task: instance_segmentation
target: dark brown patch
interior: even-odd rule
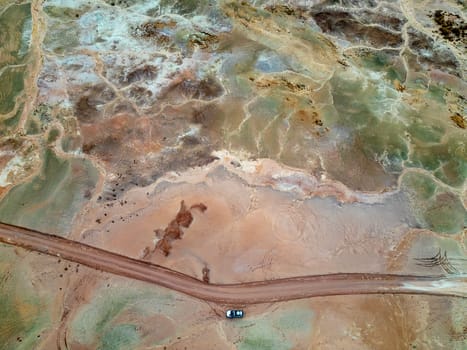
[[[198,167],[207,165],[217,159],[216,157],[211,155],[211,146],[200,144],[181,148],[175,152],[166,152],[162,153],[155,163],[153,168],[158,170],[152,173],[151,177],[153,181],[157,179],[165,173],[169,171],[175,171],[185,169],[192,167]]]
[[[406,89],[406,87],[397,79],[395,79],[393,83],[395,89],[400,92],[404,92]]]
[[[90,88],[81,96],[79,98],[75,106],[75,112],[76,116],[80,122],[87,123],[95,122],[96,120],[100,118],[101,114],[99,110],[99,106],[103,105],[111,101],[115,98],[115,94],[110,88],[103,84],[99,85],[96,85]]]
[[[275,5],[266,6],[265,9],[267,11],[276,14],[284,14],[290,16],[295,16],[296,14],[296,10],[293,8],[287,5],[277,4],[273,4]]]
[[[83,152],[87,154],[90,154],[91,152],[96,146],[94,143],[85,143],[87,144],[83,144],[82,149]]]
[[[146,65],[144,66],[136,69],[128,73],[124,82],[129,84],[133,83],[137,81],[154,79],[157,76],[158,68],[150,65]]]
[[[189,227],[193,220],[193,217],[191,213],[187,208],[183,201],[182,201],[180,210],[179,211],[176,216],[175,220],[177,224],[178,225],[187,228]]]
[[[135,34],[139,36],[146,37],[156,37],[160,35],[161,34],[161,30],[163,30],[167,28],[175,28],[177,24],[178,23],[172,20],[165,21],[157,20],[159,21],[145,23],[137,27]]]
[[[262,89],[267,89],[275,87],[279,87],[290,91],[296,93],[301,93],[311,91],[310,87],[305,84],[301,83],[293,82],[283,77],[278,78],[274,77],[270,77],[268,78],[260,78],[255,80],[254,78],[250,78],[250,81],[254,81],[256,87]]]
[[[210,33],[204,32],[199,32],[190,35],[188,45],[189,49],[193,49],[196,45],[202,49],[207,49],[211,47],[215,44],[219,42],[219,40],[218,36]]]
[[[155,247],[154,250],[158,250],[162,252],[165,256],[168,256],[172,247],[171,241],[178,239],[181,239],[183,235],[183,228],[188,228],[193,221],[193,216],[191,212],[192,208],[198,208],[203,212],[208,208],[203,203],[195,204],[189,210],[182,199],[179,211],[176,216],[168,225],[164,230],[160,229],[155,230],[155,234],[157,238],[160,238]]]
[[[182,138],[183,145],[186,146],[194,146],[199,145],[203,142],[202,141],[199,137],[195,136],[187,135]]]
[[[464,118],[458,113],[457,113],[449,118],[460,128],[465,129],[466,127],[466,122]]]
[[[147,39],[151,39],[155,41],[160,45],[166,46],[170,46],[172,42],[170,35],[164,29],[171,29],[175,27],[177,23],[172,20],[167,21],[162,21],[148,22],[141,25],[137,27],[133,34],[134,36],[141,37]]]
[[[292,115],[291,121],[299,126],[297,127],[303,128],[310,132],[315,131],[320,131],[325,132],[324,128],[322,128],[324,124],[317,111],[310,110],[305,110],[301,109],[296,112]],[[320,132],[317,133],[313,132],[314,135],[318,136],[322,136]]]
[[[206,78],[201,80],[196,80],[186,79],[182,81],[178,84],[172,87],[167,93],[167,98],[174,97],[179,98],[180,95],[182,95],[189,99],[210,100],[221,96],[224,92],[222,85],[215,79],[211,77]]]
[[[151,91],[143,87],[139,86],[132,86],[129,91],[128,95],[139,104],[149,104],[153,102],[153,95]]]
[[[448,41],[461,43],[465,45],[466,36],[467,30],[467,25],[462,18],[458,15],[450,13],[440,10],[436,10],[431,16],[439,28],[438,31],[441,36]]]
[[[379,27],[371,27],[364,24],[347,12],[331,11],[325,11],[321,12],[313,13],[313,17],[318,25],[324,32],[342,37],[353,43],[367,43],[375,47],[385,47],[383,46],[397,47],[401,45],[403,41],[401,35],[393,33]]]
[[[107,135],[101,139],[96,142],[84,143],[82,148],[84,153],[96,155],[101,159],[105,161],[112,161],[121,157],[121,153],[120,155],[122,145],[118,138],[113,135]]]
[[[76,114],[79,121],[84,122],[92,122],[95,117],[98,113],[98,112],[95,106],[90,100],[89,96],[82,96],[79,100],[76,105]]]
[[[190,207],[190,211],[192,209],[197,209],[204,213],[207,209],[207,206],[206,205],[202,203],[197,203],[199,204],[195,204]]]
[[[425,66],[426,69],[432,68],[440,70],[456,76],[460,78],[459,64],[454,54],[446,47],[442,45],[436,45],[435,41],[431,37],[412,28],[407,29],[409,40],[409,47],[417,56],[420,63]],[[429,51],[430,55],[424,53]]]
[[[210,276],[209,278],[210,270],[207,266],[204,266],[202,270],[202,272],[203,278],[202,276],[203,282],[208,283],[210,282]]]
[[[165,256],[168,256],[172,247],[172,246],[168,238],[164,237],[161,240],[160,239],[156,245],[155,250],[159,249]]]

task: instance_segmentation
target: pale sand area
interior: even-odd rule
[[[209,166],[171,175],[146,188],[133,189],[113,204],[92,204],[76,222],[73,237],[96,246],[136,258],[143,258],[146,247],[153,249],[156,241],[154,230],[163,229],[175,218],[183,199],[188,206],[199,203],[206,204],[207,210],[203,213],[196,209],[191,211],[194,219],[189,228],[184,228],[183,239],[173,241],[170,255],[166,257],[158,251],[148,257],[151,261],[200,278],[204,267],[210,268],[210,283],[229,283],[303,275],[339,272],[393,272],[405,267],[407,246],[399,246],[414,222],[402,193],[396,192],[377,194],[352,192],[340,183],[321,180],[289,168],[279,171],[279,165],[271,161],[240,162],[222,158]]]

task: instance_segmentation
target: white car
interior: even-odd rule
[[[230,319],[237,318],[243,318],[244,314],[243,310],[227,310],[226,313],[226,317]]]

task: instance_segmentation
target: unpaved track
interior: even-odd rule
[[[467,299],[467,276],[424,276],[402,275],[359,273],[347,273],[307,276],[234,284],[208,284],[187,275],[148,262],[137,260],[67,239],[23,228],[0,223],[0,241],[9,244],[55,256],[88,266],[92,268],[127,277],[155,284],[201,299],[218,303],[236,305],[281,301],[321,296],[361,294],[421,294],[462,297]]]

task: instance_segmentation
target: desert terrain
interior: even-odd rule
[[[345,1],[114,0],[0,0],[0,222],[44,232],[183,273],[209,286],[338,273],[394,274],[463,279],[467,273],[467,239],[466,46],[465,3],[453,0]],[[466,297],[408,294],[344,295],[233,305],[204,300],[153,284],[106,272],[58,257],[4,243],[0,244],[0,349],[16,349],[233,349],[464,349],[467,345]],[[230,321],[223,316],[227,307],[243,308],[246,318]]]

